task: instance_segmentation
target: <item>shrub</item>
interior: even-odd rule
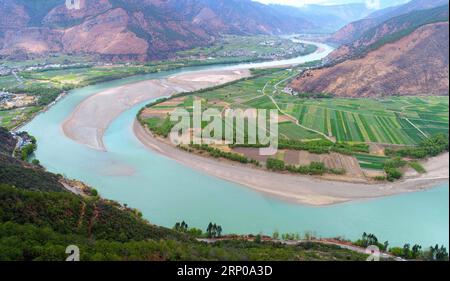
[[[418,162],[414,161],[415,162],[411,162],[410,161],[409,166],[419,173],[424,174],[422,173],[426,173],[426,169]]]
[[[390,148],[386,148],[385,154],[389,156],[408,157],[417,159],[421,159],[432,156],[436,156],[441,153],[449,150],[449,144],[448,137],[442,133],[425,140],[417,147],[411,147],[395,150]]]
[[[268,158],[266,164],[267,169],[275,171],[281,171],[285,170],[285,166],[286,168],[284,161],[272,158]]]
[[[392,182],[396,180],[401,179],[403,175],[398,169],[394,168],[387,167],[386,166],[385,171],[387,175],[387,180]]]

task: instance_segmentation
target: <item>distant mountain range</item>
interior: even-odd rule
[[[365,18],[351,23],[345,26],[335,33],[328,39],[328,43],[332,43],[340,45],[344,44],[348,44],[358,39],[366,32],[391,18],[405,14],[414,11],[433,8],[445,5],[450,2],[447,0],[414,0],[402,5],[390,7],[374,12]]]
[[[271,7],[280,13],[293,16],[301,17],[313,24],[311,29],[319,33],[331,33],[336,31],[345,25],[351,22],[364,18],[375,10],[368,8],[365,3],[350,3],[352,4],[338,5],[330,5],[326,6],[318,5],[306,5],[302,7],[292,7],[281,5],[271,5]]]
[[[239,34],[244,35],[301,33],[333,31],[351,21],[364,17],[371,11],[363,4],[354,4],[335,6],[320,6],[314,5],[297,8],[275,5],[266,5],[249,0],[80,0],[80,9],[68,9],[65,4],[65,0],[0,0],[0,57],[15,57],[20,59],[36,55],[45,55],[51,53],[82,54],[97,54],[108,60],[142,60],[165,58],[177,51],[210,44],[223,34]]]
[[[221,34],[282,34],[308,30],[314,25],[303,18],[279,13],[269,6],[247,0],[81,0],[81,9],[67,9],[64,0],[0,0],[0,54],[4,56],[15,54],[20,50],[24,54],[39,54],[56,52],[69,53],[92,53],[99,54],[111,59],[119,59],[142,60],[165,57],[175,51],[210,44]]]
[[[448,95],[449,87],[449,30],[448,23],[449,11],[448,0],[447,5],[436,7],[432,4],[442,4],[442,1],[426,1],[416,0],[390,11],[388,15],[395,15],[386,19],[386,13],[377,13],[385,20],[369,29],[373,22],[373,18],[367,19],[350,24],[343,29],[352,31],[345,43],[328,57],[328,65],[320,69],[306,72],[292,83],[292,87],[300,92],[325,92],[340,96],[360,97],[375,96],[406,95]],[[433,7],[428,9],[418,9],[418,7]],[[367,25],[360,22],[371,22]],[[380,21],[379,17],[374,21]]]

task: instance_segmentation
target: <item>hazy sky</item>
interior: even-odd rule
[[[281,4],[295,6],[302,6],[306,4],[326,4],[324,5],[336,4],[357,3],[357,2],[362,3],[366,3],[366,4],[369,8],[376,9],[380,8],[380,4],[381,0],[253,0],[256,1],[261,2],[267,4],[271,3],[272,4]],[[392,4],[396,4],[400,2],[407,2],[407,0],[394,0]],[[385,2],[387,1],[382,1]]]

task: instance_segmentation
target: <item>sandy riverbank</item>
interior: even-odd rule
[[[95,149],[104,151],[105,149],[102,139],[106,130],[113,121],[123,112],[140,103],[154,99],[169,96],[176,93],[193,91],[222,84],[250,76],[250,70],[222,70],[220,71],[196,72],[177,75],[166,79],[154,80],[150,80],[124,85],[119,87],[103,91],[89,97],[79,104],[69,117],[62,124],[63,131],[66,136],[80,143]]]
[[[421,176],[410,172],[403,181],[385,184],[370,184],[328,181],[312,177],[287,174],[274,173],[227,161],[221,161],[193,154],[179,149],[170,144],[167,140],[152,136],[150,132],[135,121],[133,128],[135,134],[140,141],[148,148],[195,170],[213,176],[248,187],[256,191],[291,202],[315,206],[323,206],[352,201],[365,200],[409,192],[419,191],[447,181],[449,177],[449,154],[447,153],[427,161],[424,165],[429,173]]]

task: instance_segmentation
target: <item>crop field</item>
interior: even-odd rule
[[[357,169],[351,168],[350,175],[359,169],[363,176],[361,169],[382,171],[382,176],[385,172],[386,163],[394,158],[384,156],[383,151],[370,153],[369,144],[382,144],[374,147],[382,147],[395,145],[406,146],[419,145],[426,139],[442,133],[448,135],[449,111],[449,101],[447,97],[392,97],[377,99],[334,98],[326,95],[308,94],[290,95],[290,90],[285,88],[300,69],[277,69],[253,70],[253,77],[225,85],[180,96],[145,108],[141,115],[145,123],[157,134],[166,136],[171,129],[168,114],[177,108],[183,108],[192,113],[194,100],[201,101],[202,109],[216,108],[223,112],[227,109],[275,109],[279,112],[278,129],[279,138],[284,147],[278,156],[289,155],[292,163],[308,164],[296,161],[299,151],[305,150],[316,158],[331,151],[338,155],[347,157],[359,165]],[[243,147],[231,147],[239,154],[257,161],[267,161],[256,156],[250,143]],[[243,135],[247,137],[248,128],[244,127]],[[203,129],[208,122],[202,122]],[[228,125],[224,123],[222,129]]]
[[[353,142],[368,142],[388,144],[395,144],[414,145],[419,143],[427,137],[442,133],[448,134],[448,98],[444,97],[395,97],[378,100],[374,99],[301,99],[285,95],[278,95],[274,97],[282,110],[299,120],[302,125],[333,137],[338,141]]]
[[[279,114],[290,117],[280,120],[279,131],[281,137],[294,140],[314,140],[326,137],[337,142],[358,143],[372,143],[406,145],[416,145],[420,143],[426,138],[441,133],[448,134],[449,110],[449,102],[447,97],[394,97],[378,99],[322,98],[302,98],[283,93],[284,82],[297,73],[297,70],[272,69],[260,76],[210,90],[197,93],[187,97],[181,104],[171,107],[173,108],[180,107],[191,108],[194,98],[202,100],[203,109],[208,108],[216,108],[222,110],[230,108],[280,109]],[[299,121],[300,126],[291,121],[295,119]],[[155,105],[156,110],[165,105]]]
[[[28,107],[8,110],[0,110],[0,127],[4,127],[8,129],[12,129],[19,125],[23,122],[29,119],[32,115],[36,113],[43,108],[35,106],[30,106],[32,107]]]
[[[358,160],[361,167],[362,168],[367,169],[378,170],[382,170],[384,167],[385,162],[389,160],[389,158],[388,157],[384,157],[372,155],[364,154],[355,154],[356,159]]]
[[[221,38],[211,46],[195,48],[190,50],[182,51],[177,53],[178,58],[201,59],[211,61],[236,62],[239,61],[251,61],[286,58],[312,53],[316,50],[315,46],[311,45],[296,43],[288,39],[281,38],[276,36],[266,36],[262,35],[256,36],[242,36],[226,35]]]

